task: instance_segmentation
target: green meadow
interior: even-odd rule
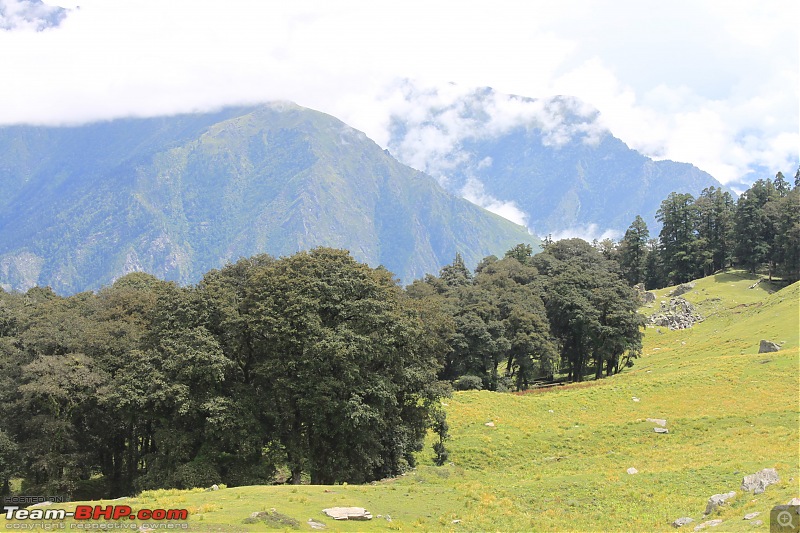
[[[684,295],[706,319],[687,330],[648,327],[642,355],[632,367],[611,378],[519,394],[479,391],[459,392],[444,401],[452,438],[447,442],[451,464],[433,467],[432,438],[419,458],[419,467],[406,475],[365,486],[253,486],[236,488],[150,491],[115,503],[140,508],[189,509],[188,525],[191,531],[223,531],[310,530],[309,518],[326,525],[329,531],[409,530],[496,531],[668,531],[676,518],[687,516],[695,520],[681,532],[712,518],[724,521],[712,531],[769,531],[769,509],[800,495],[800,408],[800,376],[798,347],[800,283],[780,290],[765,281],[750,289],[757,278],[735,271],[698,280],[694,289]],[[759,495],[741,492],[742,476],[775,467],[781,480]],[[365,506],[375,517],[370,521],[335,522],[324,515],[321,509],[334,506]],[[709,496],[736,490],[736,498],[707,517],[702,516]],[[761,338],[781,344],[780,352],[758,354]],[[643,314],[655,312],[672,288],[658,290],[654,307],[642,307]],[[243,521],[256,511],[268,511],[273,518],[246,525]],[[647,418],[666,419],[669,434],[658,434]],[[760,512],[761,526],[742,519],[744,514]],[[73,510],[76,502],[62,506]],[[633,466],[639,473],[626,473]]]

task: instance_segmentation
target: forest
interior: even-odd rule
[[[696,198],[689,194],[671,193],[661,204],[656,218],[663,224],[658,238],[651,238],[646,225],[639,216],[635,219],[619,243],[608,241],[595,243],[607,257],[617,260],[626,279],[632,284],[643,283],[650,289],[673,285],[708,275],[727,267],[736,266],[754,273],[764,270],[771,280],[774,274],[788,282],[800,280],[800,168],[795,175],[793,188],[781,173],[777,173],[775,179],[759,179],[735,201],[729,193],[714,187],[707,188]]]
[[[733,265],[794,281],[798,278],[800,171],[791,190],[779,173],[775,180],[759,180],[736,201],[720,189],[706,189],[698,198],[674,193],[664,200],[658,214],[664,228],[654,240],[638,217],[620,242],[546,241],[541,254],[521,243],[501,257],[487,256],[471,271],[458,254],[450,265],[403,288],[391,272],[356,262],[347,251],[321,247],[279,259],[260,254],[206,273],[196,285],[182,286],[142,273],[129,273],[102,290],[62,296],[40,286],[23,293],[0,292],[0,488],[7,494],[11,479],[20,479],[24,493],[59,494],[74,498],[115,497],[153,488],[282,483],[363,483],[401,474],[415,465],[429,429],[438,435],[433,458],[438,465],[447,461],[447,422],[440,404],[454,389],[523,390],[545,383],[600,379],[632,366],[641,353],[643,326],[635,284],[657,287],[680,283]]]

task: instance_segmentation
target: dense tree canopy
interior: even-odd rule
[[[387,270],[357,263],[344,251],[321,248],[280,259],[259,255],[208,273],[197,286],[179,287],[140,273],[130,274],[102,291],[63,298],[39,287],[22,294],[0,293],[0,416],[0,482],[4,487],[11,476],[23,477],[26,490],[83,497],[114,496],[145,488],[206,486],[222,482],[233,485],[308,479],[315,483],[364,482],[398,474],[413,465],[429,426],[447,433],[438,398],[448,390],[436,378],[447,347],[439,337],[448,325],[441,310],[408,297]],[[439,458],[447,454],[440,441]]]

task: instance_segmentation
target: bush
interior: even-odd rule
[[[189,489],[197,487],[207,487],[220,482],[220,475],[214,466],[208,462],[200,460],[195,460],[178,467],[173,474],[171,485],[177,488],[184,489]]]
[[[471,375],[464,375],[455,380],[454,385],[455,390],[463,391],[468,390],[483,390],[483,384],[481,378],[477,376]]]

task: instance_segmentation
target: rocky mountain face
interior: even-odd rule
[[[389,149],[399,160],[434,176],[450,191],[526,225],[540,235],[568,233],[582,235],[609,233],[621,236],[638,214],[642,216],[655,237],[659,227],[654,217],[661,201],[674,191],[697,195],[708,186],[722,187],[712,176],[689,164],[670,161],[655,161],[630,148],[603,126],[598,111],[572,96],[535,99],[500,94],[488,88],[454,96],[431,90],[427,92],[410,87],[405,96],[408,103],[422,106],[422,111],[398,114],[393,117]]]
[[[141,270],[182,283],[194,282],[205,272],[241,257],[264,252],[279,256],[320,245],[349,249],[355,258],[375,266],[382,264],[406,282],[449,263],[458,251],[472,265],[488,254],[501,254],[520,241],[539,246],[539,240],[523,228],[446,192],[429,176],[401,164],[363,134],[328,115],[284,102],[261,106],[224,109],[218,112],[145,119],[125,119],[74,127],[11,126],[0,129],[0,286],[7,290],[24,290],[34,285],[48,285],[61,294],[97,288],[128,272]]]

